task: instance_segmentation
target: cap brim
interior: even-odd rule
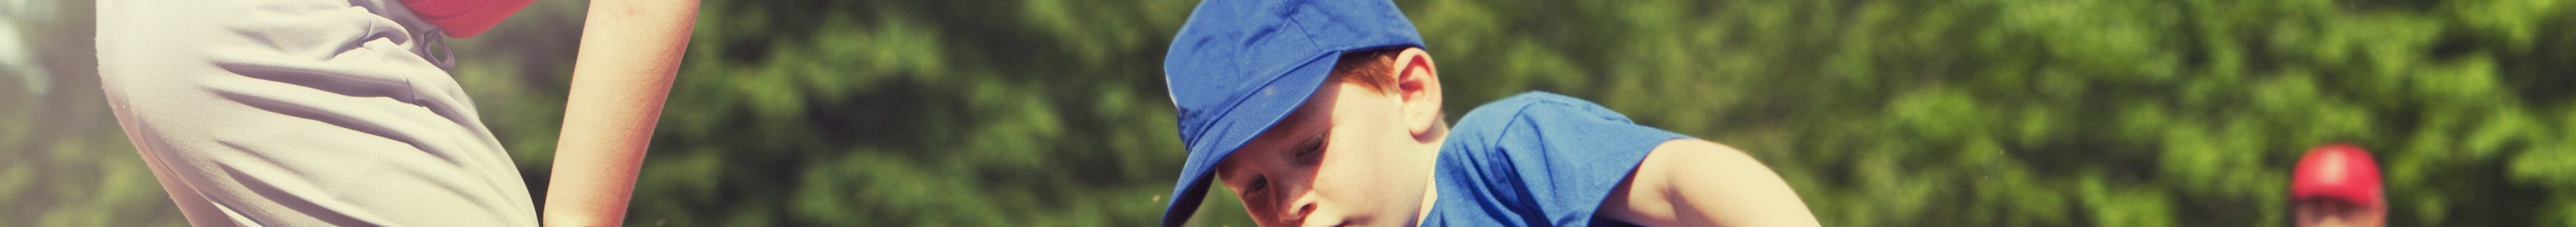
[[[1190,146],[1190,153],[1163,217],[1162,226],[1177,226],[1187,222],[1203,201],[1210,181],[1214,176],[1211,172],[1214,165],[1295,111],[1320,88],[1344,51],[1332,51],[1314,57],[1265,83],[1255,94],[1246,95],[1237,105],[1223,112],[1201,139],[1208,142]]]

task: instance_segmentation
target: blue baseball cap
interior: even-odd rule
[[[1221,160],[1295,110],[1319,88],[1345,51],[1424,46],[1415,28],[1392,2],[1385,0],[1209,0],[1201,3],[1175,37],[1166,57],[1165,78],[1174,104],[1178,106],[1180,135],[1189,153],[1162,220],[1162,226],[1176,226],[1186,222],[1200,205],[1213,175],[1209,172]]]

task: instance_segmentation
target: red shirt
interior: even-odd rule
[[[486,31],[510,15],[530,4],[534,0],[401,0],[402,4],[410,9],[419,17],[444,29],[448,36],[460,38],[472,37]]]

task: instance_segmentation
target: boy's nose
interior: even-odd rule
[[[1302,191],[1295,196],[1287,209],[1282,210],[1278,215],[1282,215],[1278,219],[1293,223],[1304,223],[1306,217],[1316,210],[1319,199],[1310,191]]]

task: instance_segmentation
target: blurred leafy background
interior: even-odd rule
[[[2401,226],[2576,226],[2576,88],[2576,1],[2552,0],[2149,0],[1536,1],[1398,0],[1441,60],[1452,112],[1520,91],[1545,90],[1591,99],[1652,125],[1741,147],[1782,174],[1827,226],[2286,226],[2288,169],[2308,147],[2334,142],[2358,143],[2378,155],[2387,176],[2393,224]],[[642,226],[1145,226],[1155,222],[1183,155],[1159,73],[1164,48],[1195,0],[708,0],[637,190],[627,223]],[[122,226],[183,224],[100,101],[90,40],[91,4],[86,0],[0,0],[0,183],[0,226]],[[584,1],[545,0],[481,37],[454,41],[462,63],[453,71],[520,165],[533,193],[543,191]],[[1194,223],[1206,226],[1249,226],[1236,201],[1219,192]]]

